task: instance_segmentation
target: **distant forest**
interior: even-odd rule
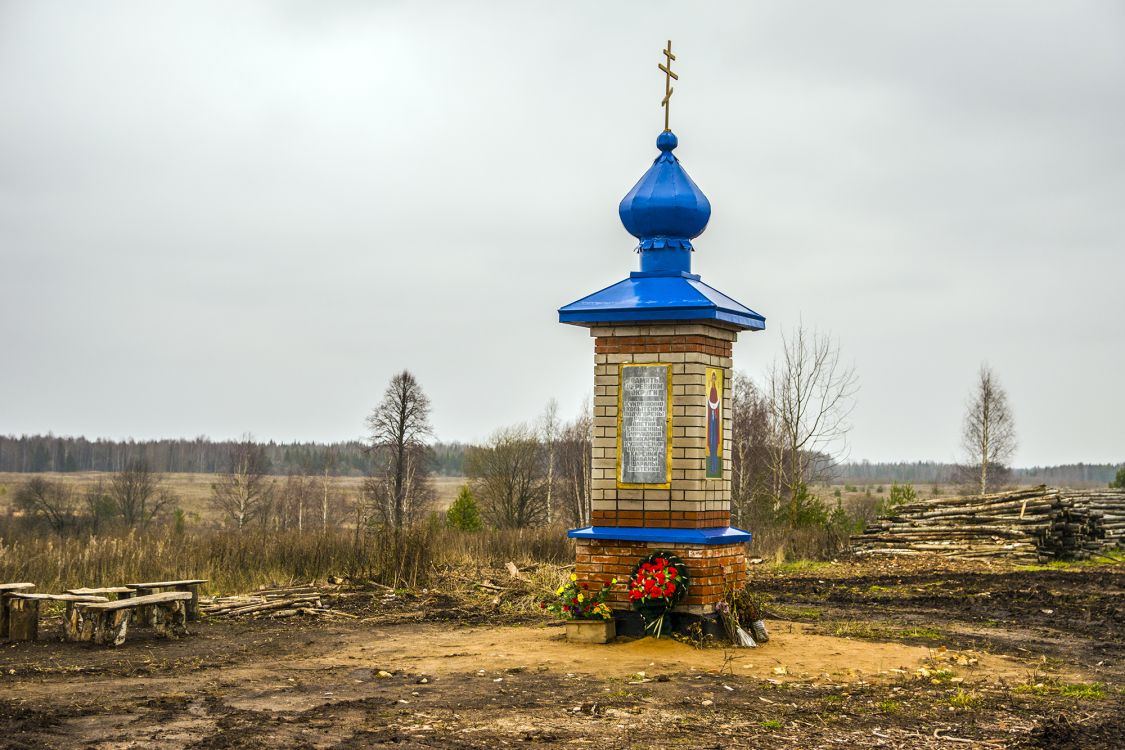
[[[143,457],[156,472],[197,473],[225,472],[234,441],[213,441],[205,437],[143,441],[88,440],[82,437],[57,437],[49,434],[41,436],[0,436],[0,472],[54,472],[119,471],[132,460]],[[330,475],[359,476],[367,472],[370,462],[367,445],[358,441],[327,444],[311,442],[279,443],[263,442],[273,475],[324,473],[326,461]],[[876,462],[861,461],[839,464],[834,471],[836,482],[876,483],[956,484],[960,468],[954,464],[934,462]],[[1118,464],[1079,464],[1011,469],[1011,481],[1021,484],[1044,484],[1065,486],[1104,485],[1114,479]],[[459,476],[463,474],[465,443],[438,443],[432,446],[433,470],[440,476]]]
[[[48,434],[44,436],[0,436],[0,472],[56,472],[119,471],[135,459],[144,459],[153,471],[172,473],[218,473],[226,471],[236,441],[213,441],[205,437],[140,441],[90,440],[83,437],[57,437]],[[359,441],[352,441],[328,444],[308,442],[281,443],[261,442],[270,463],[270,473],[277,475],[322,473],[327,469],[330,475],[359,476],[366,474],[370,465],[369,446]],[[463,472],[464,446],[458,443],[437,443],[432,446],[433,471],[439,475],[460,476]]]
[[[836,467],[836,475],[841,482],[862,483],[956,484],[962,468],[955,464],[934,462],[893,462],[877,463],[861,461],[844,463]],[[1046,484],[1060,486],[1105,485],[1114,479],[1119,464],[1092,464],[1079,463],[1054,466],[1022,468],[1012,468],[1010,478],[1013,483],[1024,485]]]

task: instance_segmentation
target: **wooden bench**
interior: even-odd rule
[[[26,582],[20,583],[12,583],[0,584],[0,638],[7,638],[9,633],[9,622],[8,603],[9,597],[13,594],[22,591],[26,591],[35,588],[35,584]]]
[[[8,595],[8,615],[9,627],[8,638],[13,641],[38,639],[40,606],[41,601],[57,601],[66,602],[66,611],[64,622],[71,617],[73,606],[78,603],[98,603],[109,601],[103,596],[77,596],[70,594],[49,594],[17,592]]]
[[[163,589],[172,589],[177,592],[187,592],[191,594],[190,600],[186,607],[188,621],[195,621],[199,619],[198,598],[200,585],[207,583],[207,579],[188,579],[184,580],[125,584],[128,588],[133,589],[141,596],[149,595]]]
[[[142,595],[120,600],[100,603],[76,603],[64,624],[66,641],[90,641],[102,645],[121,645],[125,640],[129,624],[135,614],[139,621],[153,627],[158,637],[172,638],[187,634],[186,623],[186,607],[193,597],[191,592],[174,591],[165,593]]]

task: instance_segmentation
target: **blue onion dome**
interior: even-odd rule
[[[708,199],[691,179],[672,152],[678,144],[677,137],[670,131],[664,131],[658,136],[656,144],[661,153],[648,170],[619,204],[619,214],[623,224],[629,233],[640,240],[640,250],[671,248],[691,249],[691,240],[704,232],[710,217],[711,209]]]

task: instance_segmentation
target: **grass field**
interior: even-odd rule
[[[163,475],[164,486],[176,494],[178,507],[191,517],[207,522],[219,519],[210,503],[211,487],[221,476],[216,474],[195,473],[171,473]],[[100,480],[108,483],[114,475],[106,472],[76,472],[72,473],[0,473],[0,513],[7,513],[12,506],[12,499],[17,486],[33,477],[39,477],[71,483],[79,492]],[[436,510],[445,510],[452,502],[461,487],[467,480],[463,477],[434,477],[434,482],[437,493]],[[362,489],[364,477],[330,477],[331,484],[345,495],[348,505],[352,504]],[[274,477],[279,484],[285,483],[285,476]]]

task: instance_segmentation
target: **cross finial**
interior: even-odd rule
[[[667,46],[663,51],[667,64],[661,63],[657,67],[665,73],[666,83],[666,92],[661,104],[665,111],[665,131],[670,131],[669,120],[669,102],[674,90],[671,84],[671,80],[678,80],[678,75],[672,71],[672,63],[676,58],[671,50],[672,42],[668,40]]]

